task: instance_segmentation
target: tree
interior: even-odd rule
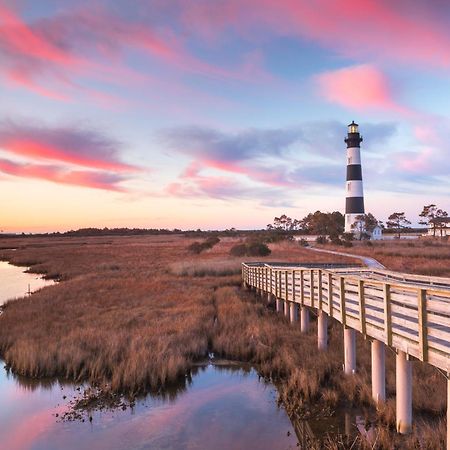
[[[355,217],[355,221],[352,225],[352,229],[355,234],[359,237],[359,240],[369,238],[375,228],[375,227],[379,225],[379,221],[374,217],[372,213],[362,214]]]
[[[332,213],[323,213],[319,210],[314,213],[310,213],[299,222],[299,227],[307,233],[321,235],[338,235],[342,233],[344,229],[344,217],[341,213],[336,211]]]
[[[402,230],[406,229],[411,223],[405,216],[405,212],[393,212],[388,218],[388,220],[386,224],[387,228],[390,229],[395,230],[399,239],[401,234]]]
[[[442,237],[442,233],[443,221],[439,219],[442,219],[448,217],[448,213],[442,209],[438,209],[435,204],[424,205],[422,212],[418,215],[423,219],[418,222],[423,225],[431,225],[433,229],[433,236],[436,237],[436,229],[439,228]]]

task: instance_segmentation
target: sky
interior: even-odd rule
[[[433,203],[450,211],[450,26],[450,3],[444,0],[359,0],[167,0],[0,0],[0,230],[7,232],[63,231],[83,227],[127,227],[201,229],[263,228],[283,212],[299,220],[311,211],[345,211],[346,127],[353,119],[360,124],[366,210],[382,220],[395,211],[403,211],[415,225],[423,205]]]

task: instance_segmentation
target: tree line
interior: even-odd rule
[[[329,236],[338,236],[344,234],[345,222],[345,216],[341,213],[337,211],[324,213],[319,210],[313,213],[310,213],[302,219],[291,218],[285,214],[274,218],[273,223],[266,226],[268,231],[289,232],[298,232],[302,234]],[[411,222],[406,216],[405,212],[393,212],[388,218],[385,224],[379,220],[371,213],[363,214],[356,216],[355,221],[352,227],[354,232],[360,239],[369,238],[376,226],[387,232],[396,233],[398,237],[403,233],[411,230]],[[424,206],[419,216],[419,224],[430,226],[433,231],[434,237],[439,230],[442,237],[448,218],[448,213],[434,204]]]

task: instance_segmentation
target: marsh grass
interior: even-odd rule
[[[396,271],[431,276],[437,276],[450,277],[450,242],[437,239],[424,238],[415,240],[385,241],[370,241],[372,245],[368,246],[363,242],[356,242],[348,252],[360,255],[372,257],[379,261],[389,269]],[[338,251],[342,251],[342,247],[332,246],[326,246],[326,248],[332,248]]]
[[[211,259],[210,261],[182,261],[171,264],[170,267],[171,272],[175,275],[187,277],[193,277],[216,276],[220,277],[233,275],[237,275],[241,273],[241,260],[237,259],[233,260],[225,259],[221,259],[215,260]]]
[[[12,243],[18,250],[0,250],[0,256],[15,263],[35,262],[32,268],[48,275],[59,274],[63,282],[41,290],[30,297],[8,302],[0,319],[0,352],[6,363],[15,373],[38,378],[57,376],[71,380],[84,381],[100,387],[99,392],[106,394],[121,393],[132,396],[165,387],[181,379],[211,352],[221,357],[253,364],[262,376],[272,381],[278,388],[280,402],[291,416],[307,418],[329,415],[339,406],[366,404],[375,413],[370,394],[370,344],[358,336],[358,375],[346,378],[342,372],[342,327],[331,320],[329,352],[317,352],[315,320],[310,334],[303,334],[254,295],[240,289],[240,259],[229,256],[230,249],[239,242],[239,238],[222,240],[210,250],[194,256],[187,249],[186,238],[161,236],[151,237],[77,239],[77,245],[73,245],[73,238],[40,240],[29,239]],[[438,421],[445,410],[445,381],[427,365],[414,363],[414,407],[436,418],[435,425],[429,425],[429,443],[443,438]],[[395,391],[395,355],[387,354],[387,385],[390,398],[385,410],[379,412],[374,422],[380,436],[376,448],[393,448],[380,443],[403,439],[393,433],[392,397]],[[309,251],[294,243],[271,243],[272,261],[355,262],[349,259]],[[316,448],[339,448],[339,437],[328,440],[330,446]],[[368,448],[365,442],[357,442],[353,448]],[[410,439],[418,439],[418,430]]]

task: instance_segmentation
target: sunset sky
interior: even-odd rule
[[[343,212],[345,201],[346,125],[353,120],[360,124],[366,209],[383,221],[392,211],[404,211],[414,223],[424,204],[435,203],[450,210],[450,2],[443,0],[360,0],[0,0],[0,231],[61,231],[83,227],[230,228],[261,228],[282,212],[298,219],[315,210]]]

